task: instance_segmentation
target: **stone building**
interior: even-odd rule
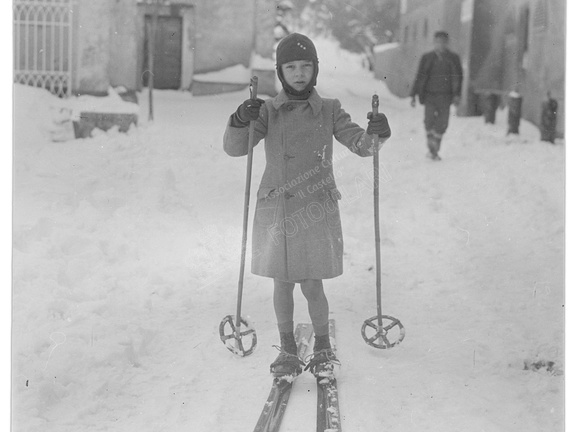
[[[223,69],[230,66],[241,64],[248,67],[253,52],[264,58],[272,58],[274,44],[275,2],[262,0],[21,0],[14,1],[15,58],[15,82],[46,87],[59,94],[91,93],[96,94],[105,93],[109,86],[123,86],[129,90],[140,90],[147,82],[148,28],[157,6],[158,24],[154,45],[155,59],[154,88],[191,90],[194,75]]]
[[[450,35],[452,49],[460,55],[464,71],[462,102],[458,111],[460,115],[476,115],[480,113],[482,95],[493,93],[505,97],[511,91],[518,92],[523,98],[523,117],[537,124],[540,118],[541,104],[549,94],[559,102],[558,132],[564,131],[566,5],[564,0],[401,0],[400,39],[398,43],[377,47],[375,51],[375,75],[385,81],[392,92],[401,97],[408,96],[421,54],[432,49],[433,33],[438,30],[446,30]]]

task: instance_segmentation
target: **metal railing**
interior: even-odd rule
[[[61,97],[70,96],[72,85],[72,39],[73,27],[72,23],[73,5],[73,0],[15,0],[13,4],[14,44],[14,82],[32,86],[44,88]]]

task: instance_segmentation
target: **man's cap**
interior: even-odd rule
[[[447,40],[449,39],[449,36],[447,32],[445,31],[438,31],[434,33],[434,38],[443,38]]]

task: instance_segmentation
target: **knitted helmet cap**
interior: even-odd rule
[[[312,88],[316,85],[319,68],[318,63],[317,51],[313,43],[307,36],[297,33],[292,33],[281,40],[278,45],[276,51],[276,62],[277,74],[286,92],[293,95],[300,96],[310,94]],[[290,62],[300,60],[308,60],[313,62],[314,66],[314,73],[312,78],[306,89],[298,92],[288,85],[285,80],[282,72],[281,65]]]
[[[278,45],[276,52],[276,59],[277,67],[288,62],[300,60],[310,60],[317,63],[318,61],[316,49],[312,41],[307,36],[297,33],[292,33],[281,40]]]

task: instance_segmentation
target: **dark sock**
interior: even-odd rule
[[[328,334],[320,336],[316,335],[315,334],[315,339],[314,350],[315,352],[326,349],[330,349],[331,348],[330,339]]]
[[[292,321],[288,321],[283,323],[278,323],[277,326],[280,333],[293,333],[294,329],[294,322]]]
[[[286,351],[288,353],[295,355],[297,355],[297,348],[294,336],[295,335],[291,332],[286,332],[284,333],[280,333],[281,346],[282,350]]]

